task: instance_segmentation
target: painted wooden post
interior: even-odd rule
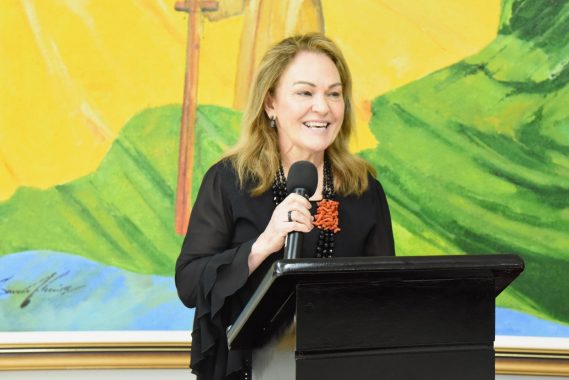
[[[175,211],[175,225],[176,233],[182,235],[186,233],[191,211],[192,185],[195,127],[196,117],[200,43],[199,24],[200,11],[215,11],[218,7],[218,1],[184,0],[175,3],[175,10],[188,12],[188,32],[186,62],[186,68],[180,138],[176,200]]]

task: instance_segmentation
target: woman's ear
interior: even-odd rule
[[[267,117],[272,118],[270,117],[275,117],[275,112],[273,99],[271,95],[269,94],[267,94],[267,95],[264,102],[264,109],[267,115]]]

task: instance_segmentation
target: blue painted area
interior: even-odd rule
[[[73,331],[124,330],[191,330],[194,310],[184,308],[177,296],[173,278],[169,277],[136,274],[110,266],[106,266],[75,255],[45,251],[28,251],[0,257],[0,331]],[[504,308],[496,308],[496,335],[516,336],[569,337],[569,326],[538,318],[528,314]],[[29,296],[29,303],[24,303]]]
[[[559,337],[569,337],[569,326],[538,318],[529,314],[524,313],[504,308],[496,308],[496,335],[519,336]]]
[[[192,325],[193,311],[183,306],[177,296],[173,277],[167,277],[137,274],[109,266],[103,265],[75,255],[46,251],[27,251],[0,257],[0,331],[64,331],[123,330],[190,330]]]

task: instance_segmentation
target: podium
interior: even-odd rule
[[[241,314],[227,332],[229,348],[253,350],[252,371],[254,380],[315,379],[338,380],[354,379],[409,380],[489,380],[495,378],[494,336],[495,332],[495,297],[524,270],[523,260],[517,255],[467,255],[463,256],[381,257],[279,260],[272,265]]]

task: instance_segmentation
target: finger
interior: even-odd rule
[[[294,222],[295,220],[295,216],[293,215],[296,210],[292,209],[287,212],[286,222]]]
[[[308,213],[306,216],[304,213],[297,210],[291,210],[291,221],[288,220],[288,211],[281,217],[281,222],[277,222],[275,227],[282,233],[286,234],[292,231],[300,231],[304,232],[309,231],[313,228],[312,221],[312,216]],[[305,228],[299,229],[299,225],[305,226]]]
[[[302,210],[297,210],[293,213],[295,221],[300,221],[309,224],[313,221],[313,217],[309,210],[305,209],[300,209]]]
[[[311,231],[313,229],[313,225],[311,224],[306,224],[294,221],[287,223],[288,230],[287,233],[295,231],[302,232],[306,233]]]
[[[295,209],[294,210],[290,210],[286,213],[286,217],[282,218],[288,222],[293,222],[293,221],[302,223],[307,225],[312,224],[314,218],[310,213],[308,210],[304,209],[299,210]]]
[[[300,211],[293,213],[293,220],[300,223],[307,225],[311,225],[314,219],[312,215],[306,210],[303,212]]]
[[[291,193],[285,199],[281,204],[286,202],[286,204],[292,204],[301,205],[309,210],[312,206],[309,200],[299,194]]]
[[[284,216],[284,219],[280,217],[278,218],[283,220],[288,220],[288,211],[297,211],[303,213],[307,215],[310,214],[311,203],[302,198],[292,197],[278,205],[274,212],[277,215]]]
[[[288,220],[289,212],[292,211],[291,216],[292,219],[296,219],[300,218],[304,216],[307,218],[309,218],[311,214],[309,209],[303,204],[297,203],[295,202],[284,206],[281,212],[285,217],[285,220]]]

